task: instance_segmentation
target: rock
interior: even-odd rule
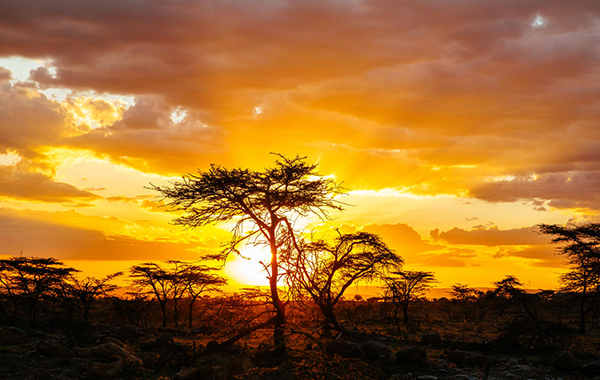
[[[426,359],[426,350],[421,348],[409,347],[396,353],[396,362],[400,364],[404,364],[413,367],[425,367],[429,364]]]
[[[222,367],[228,372],[228,377],[235,376],[242,374],[244,374],[251,369],[257,367],[254,363],[250,358],[246,357],[242,357],[240,358],[234,359]]]
[[[105,363],[99,362],[94,362],[88,363],[86,370],[86,378],[90,380],[101,379],[113,379],[117,378],[124,367],[124,362],[120,360],[112,362]]]
[[[105,343],[94,347],[91,349],[91,353],[95,356],[107,359],[114,360],[124,360],[128,359],[131,355],[125,350],[121,347],[116,344],[112,343]]]
[[[328,343],[326,347],[327,352],[338,355],[345,358],[359,358],[363,355],[359,345],[351,342],[338,340],[335,340]]]
[[[590,377],[595,377],[600,375],[600,362],[592,362],[581,367],[581,372],[587,376]]]
[[[579,362],[569,351],[563,351],[554,354],[551,359],[551,363],[552,367],[556,370],[567,371],[572,371],[577,369],[581,366]]]
[[[439,344],[443,341],[440,335],[436,333],[433,334],[426,334],[421,337],[421,343],[425,345],[434,345]]]
[[[446,352],[448,359],[453,363],[460,367],[474,367],[483,366],[491,362],[496,362],[497,360],[491,357],[481,354],[472,352],[457,350]]]
[[[19,328],[13,327],[5,327],[0,330],[0,342],[6,345],[13,345],[24,344],[28,343],[28,338],[25,332]]]
[[[227,372],[225,369],[218,366],[202,366],[197,368],[196,378],[198,379],[223,380],[227,380],[228,376],[227,377]]]
[[[184,367],[174,376],[174,380],[189,380],[196,379],[198,374],[198,368],[194,367],[186,368],[188,367]]]
[[[382,360],[387,361],[391,359],[392,352],[389,347],[382,343],[378,341],[366,341],[361,347],[362,351],[365,353],[367,358],[373,360]]]
[[[74,347],[72,350],[72,351],[75,356],[75,357],[82,358],[90,358],[93,356],[92,353],[91,348],[85,347]]]
[[[124,349],[125,349],[126,344],[121,341],[115,338],[109,336],[105,336],[100,340],[100,344],[113,343]]]
[[[514,366],[510,366],[508,370],[503,372],[503,375],[507,377],[513,377],[510,375],[513,375],[520,378],[523,377],[527,378],[534,377],[536,376],[538,371],[533,367],[528,365],[512,365]]]
[[[68,358],[72,356],[71,351],[63,344],[59,342],[52,340],[44,340],[37,343],[35,350],[42,355],[51,356],[63,357]]]
[[[120,340],[127,343],[131,345],[134,345],[139,344],[139,335],[136,327],[132,325],[124,325],[119,328],[118,333],[119,340]]]
[[[509,365],[514,366],[514,365],[518,365],[518,360],[515,358],[511,358],[509,361]]]
[[[438,380],[438,377],[431,375],[423,375],[416,378],[419,380]]]

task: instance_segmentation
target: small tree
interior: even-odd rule
[[[324,317],[323,325],[327,330],[331,327],[342,330],[334,315],[334,308],[347,289],[354,283],[358,281],[371,281],[376,278],[384,275],[391,270],[398,270],[403,262],[402,258],[392,251],[377,235],[364,232],[360,232],[352,234],[340,234],[335,240],[333,245],[321,240],[314,242],[301,244],[292,251],[297,254],[288,261],[290,265],[288,270],[291,288],[306,291],[319,308]]]
[[[586,333],[586,316],[596,305],[600,291],[600,224],[594,223],[589,223],[577,226],[565,226],[545,224],[538,225],[541,233],[553,236],[552,243],[560,245],[559,252],[565,255],[571,267],[569,272],[561,276],[560,281],[564,291],[576,293],[579,297],[579,323],[578,332],[582,335]]]
[[[130,268],[130,281],[135,290],[139,292],[153,295],[158,303],[160,307],[162,315],[162,326],[163,328],[167,326],[167,304],[173,289],[172,275],[155,263],[148,262]]]
[[[467,305],[471,302],[475,301],[479,295],[483,293],[474,288],[469,287],[468,285],[458,283],[453,285],[452,284],[452,289],[450,292],[451,296],[456,300],[461,303],[463,307],[464,317],[467,318],[468,313],[467,309]]]
[[[384,278],[385,288],[385,298],[394,303],[395,307],[394,312],[394,319],[399,326],[398,317],[398,310],[402,306],[403,316],[403,321],[404,325],[408,325],[409,321],[409,315],[408,311],[410,303],[422,295],[437,281],[433,272],[421,271],[396,271],[390,276]]]
[[[504,298],[511,299],[524,309],[527,315],[534,321],[538,321],[538,317],[530,302],[530,298],[525,291],[521,282],[515,277],[508,274],[504,279],[493,283],[495,287],[494,291],[496,295]]]
[[[38,307],[39,302],[45,298],[53,296],[59,291],[60,287],[72,273],[79,271],[76,269],[64,266],[62,262],[54,258],[24,257],[13,256],[7,259],[0,260],[0,283],[5,289],[16,305],[21,304],[26,310],[31,328],[36,328]]]
[[[211,292],[218,291],[220,287],[227,284],[227,280],[224,278],[211,272],[216,269],[207,266],[195,264],[186,264],[182,271],[182,279],[189,298],[188,321],[188,325],[191,329],[193,322],[193,308],[196,301],[200,295],[206,292]]]
[[[87,277],[80,280],[73,276],[71,276],[68,286],[67,293],[79,303],[79,307],[83,310],[83,318],[86,323],[89,319],[89,313],[94,303],[101,297],[106,296],[111,292],[117,289],[117,285],[108,283],[115,278],[122,275],[122,272],[118,272],[99,279],[92,277]]]
[[[175,211],[184,211],[183,215],[174,220],[174,224],[192,228],[235,220],[232,239],[216,257],[224,261],[230,253],[239,254],[238,245],[244,241],[252,241],[257,244],[265,244],[270,248],[271,259],[267,266],[267,276],[269,280],[272,303],[276,313],[275,317],[248,330],[251,331],[274,324],[274,340],[277,347],[284,347],[283,327],[285,323],[285,303],[281,300],[277,285],[278,281],[281,277],[279,251],[284,241],[294,234],[294,221],[299,217],[307,217],[313,214],[326,219],[328,210],[342,210],[341,205],[334,199],[339,190],[332,179],[320,176],[316,170],[317,166],[308,164],[305,157],[286,158],[280,155],[274,167],[259,171],[244,169],[227,169],[213,164],[207,172],[199,171],[197,175],[184,175],[182,180],[167,187],[151,187],[161,193],[168,207]]]

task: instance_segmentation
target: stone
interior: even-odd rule
[[[46,356],[52,356],[63,357],[67,358],[72,357],[71,351],[63,344],[57,341],[51,340],[42,340],[36,344],[35,350],[39,353]]]
[[[108,336],[104,336],[100,341],[100,344],[113,343],[124,349],[125,349],[126,344],[121,341],[113,337]]]
[[[365,354],[368,359],[375,360],[380,360],[387,361],[391,359],[392,353],[389,347],[382,343],[378,341],[367,341],[360,347]]]
[[[409,347],[396,353],[396,362],[400,364],[404,364],[413,367],[425,367],[429,364],[426,359],[426,350],[419,348],[413,347]]]
[[[103,379],[114,379],[118,377],[124,367],[124,362],[120,360],[106,363],[100,362],[91,362],[87,364],[86,371],[86,377],[88,380]]]
[[[419,380],[438,380],[438,377],[431,375],[423,375],[416,378]]]
[[[434,334],[426,334],[421,337],[421,343],[425,345],[434,345],[439,344],[443,341],[440,335],[436,333],[432,333]]]
[[[18,328],[14,327],[5,327],[0,329],[0,342],[6,345],[15,345],[24,344],[28,343],[28,337],[24,331]]]
[[[174,376],[174,380],[189,380],[196,379],[198,374],[198,368],[194,367],[182,367],[182,369]]]
[[[92,354],[95,356],[111,360],[124,360],[128,359],[131,355],[124,349],[116,344],[112,343],[105,343],[94,347],[91,350]]]
[[[73,346],[72,351],[75,357],[82,358],[92,358],[93,354],[92,356],[91,348],[85,347],[74,347]]]
[[[257,367],[254,363],[250,358],[246,357],[240,357],[242,358],[233,359],[222,367],[228,372],[228,377],[232,376],[236,376],[242,374],[244,374],[251,369]]]
[[[359,358],[363,355],[359,345],[351,342],[339,340],[335,340],[328,343],[326,347],[327,352],[338,355],[345,358]]]
[[[195,376],[198,379],[227,380],[228,376],[227,372],[225,369],[218,366],[200,366]]]
[[[581,368],[581,372],[587,376],[589,377],[593,377],[600,376],[600,362],[593,362],[582,366]]]
[[[476,367],[483,366],[491,362],[496,362],[497,360],[489,356],[477,353],[466,351],[456,350],[446,352],[448,359],[453,363],[460,367]]]
[[[577,370],[580,366],[579,362],[570,352],[566,351],[562,351],[554,354],[551,359],[551,363],[552,367],[556,370],[566,371],[570,371]]]

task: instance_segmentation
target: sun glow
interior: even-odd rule
[[[267,273],[261,263],[268,264],[270,261],[270,254],[267,247],[248,245],[241,249],[241,255],[247,259],[237,256],[228,261],[225,267],[225,272],[228,277],[241,284],[255,286],[268,286],[269,284],[267,277]]]

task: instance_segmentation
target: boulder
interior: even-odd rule
[[[589,377],[596,377],[600,375],[600,362],[592,362],[581,367],[581,372],[585,375]]]
[[[196,379],[217,380],[227,380],[228,376],[227,377],[227,372],[224,368],[217,366],[199,366],[195,375]]]
[[[448,359],[459,367],[475,367],[484,366],[489,363],[493,363],[497,361],[497,360],[489,356],[473,352],[457,350],[446,352]]]
[[[425,345],[433,345],[440,344],[442,341],[440,334],[434,333],[432,334],[426,334],[421,337],[421,343]]]
[[[28,338],[25,332],[19,328],[13,327],[5,327],[0,329],[0,342],[6,345],[15,345],[24,344],[28,343]]]
[[[124,360],[128,359],[131,355],[124,349],[118,345],[114,343],[105,343],[94,347],[91,350],[91,352],[94,356],[111,360],[115,361],[118,360]]]
[[[101,362],[91,362],[87,364],[86,371],[86,377],[88,380],[105,379],[113,379],[117,378],[122,371],[124,367],[124,363],[121,359],[117,361],[105,363]]]
[[[106,336],[102,338],[101,337],[100,344],[113,343],[124,349],[125,349],[126,344],[121,341],[113,337],[107,336]]]
[[[251,369],[257,367],[254,363],[250,358],[246,357],[236,358],[231,360],[231,361],[222,367],[227,371],[229,377],[244,374]]]
[[[338,355],[345,358],[359,358],[363,355],[359,345],[351,342],[339,340],[335,340],[328,343],[326,347],[326,351],[332,354]]]
[[[365,354],[368,359],[375,360],[380,360],[387,361],[391,359],[392,352],[389,347],[382,343],[378,341],[367,341],[360,347]]]
[[[425,367],[429,364],[426,359],[426,350],[421,348],[409,347],[405,349],[396,352],[396,362],[400,364],[408,365],[410,367]]]
[[[577,370],[580,366],[579,362],[570,352],[566,351],[562,351],[554,354],[551,359],[551,363],[552,367],[556,370],[565,371],[572,371]]]
[[[198,377],[198,368],[194,367],[182,367],[182,369],[174,376],[174,380],[190,380],[197,379]]]
[[[92,353],[91,348],[85,347],[74,347],[73,346],[72,351],[75,356],[75,357],[82,358],[92,358]]]
[[[63,344],[57,341],[53,340],[42,340],[36,344],[35,350],[39,353],[46,356],[50,356],[63,357],[67,358],[72,357],[71,351]]]

